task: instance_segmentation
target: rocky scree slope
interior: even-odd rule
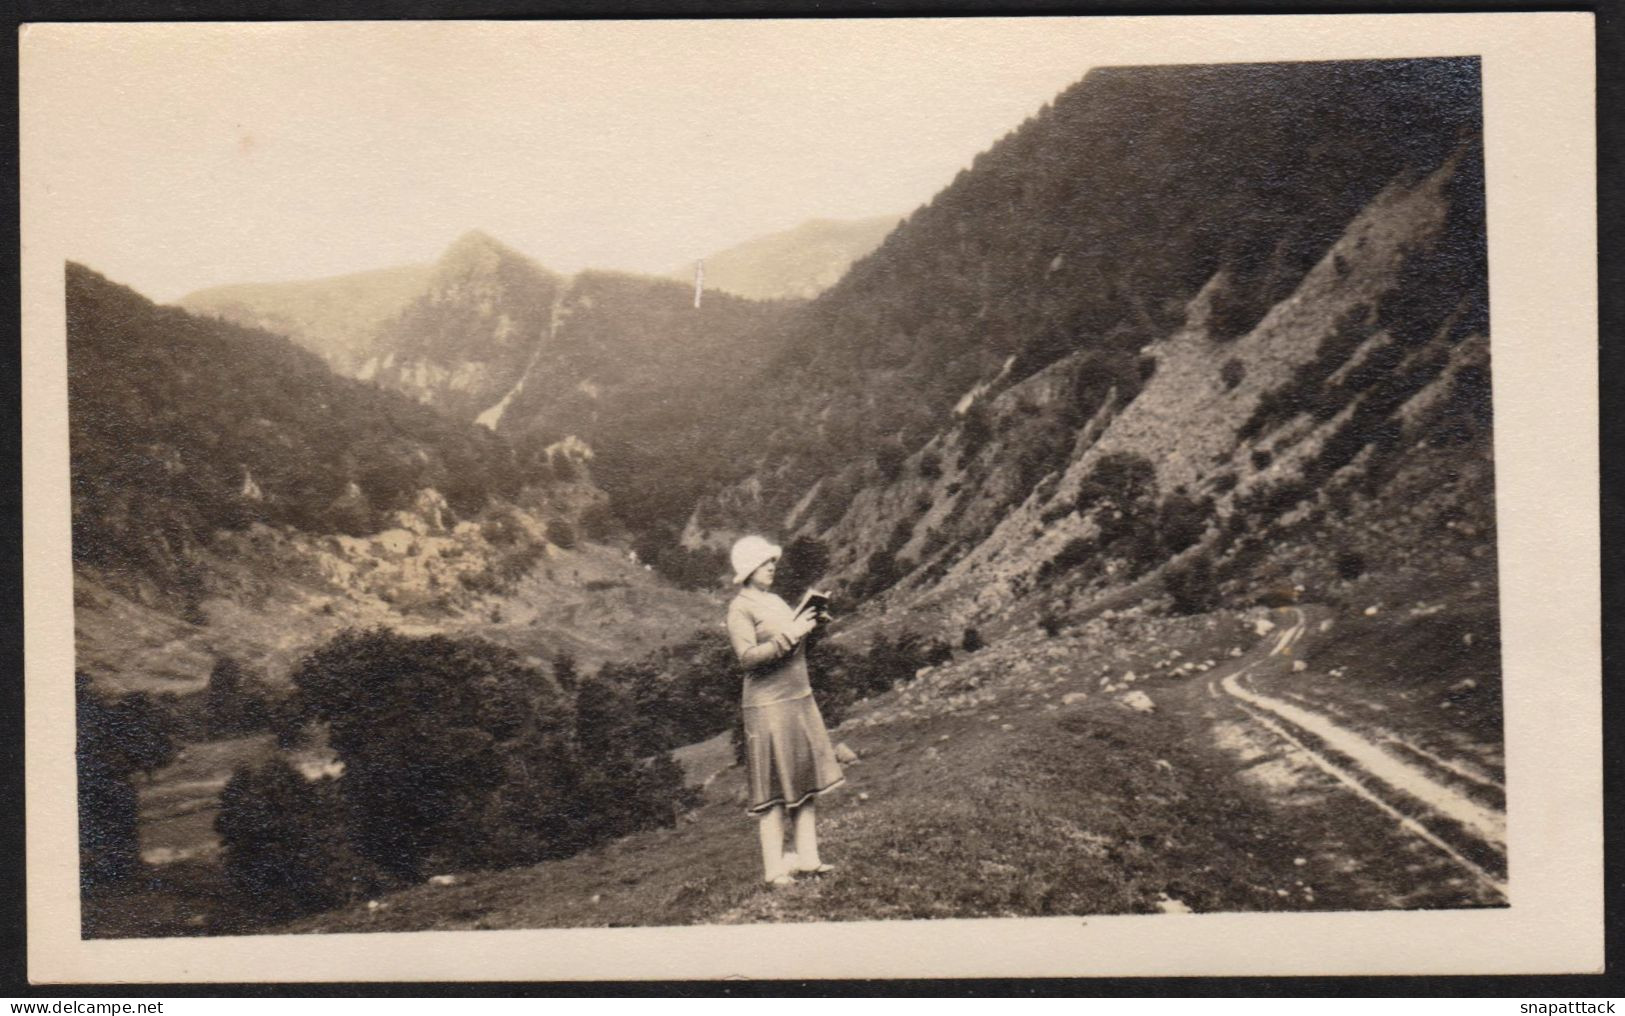
[[[683,535],[691,545],[719,545],[748,528],[821,541],[829,552],[832,578],[858,598],[892,588],[914,600],[944,582],[992,609],[1088,562],[1120,583],[1194,546],[1312,513],[1335,524],[1356,496],[1378,498],[1407,457],[1428,456],[1444,472],[1488,457],[1488,337],[1476,62],[1428,61],[1097,70],[993,149],[801,315],[772,376],[790,381],[761,395],[757,466],[742,482],[698,506]],[[1488,468],[1470,469],[1449,512],[1486,514]]]

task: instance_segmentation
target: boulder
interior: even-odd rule
[[[1118,701],[1134,711],[1142,713],[1149,713],[1155,710],[1155,703],[1144,691],[1134,690],[1119,697]]]
[[[844,742],[839,742],[834,749],[834,753],[837,761],[843,764],[851,764],[857,762],[859,758],[858,754]]]

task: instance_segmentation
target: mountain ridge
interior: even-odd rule
[[[328,361],[339,373],[352,373],[366,358],[374,330],[380,322],[401,310],[428,282],[433,264],[412,264],[316,279],[273,283],[237,283],[190,292],[176,302],[181,308],[284,335]]]
[[[747,478],[702,501],[683,529],[687,546],[722,546],[736,533],[754,530],[828,543],[833,578],[867,596],[920,568],[935,580],[942,551],[982,543],[998,518],[1033,497],[1052,535],[1088,447],[1108,434],[1097,458],[1146,412],[1135,403],[1165,367],[1156,351],[1200,312],[1205,377],[1186,373],[1192,391],[1235,388],[1264,404],[1252,415],[1285,415],[1323,381],[1236,356],[1273,314],[1287,314],[1311,271],[1331,273],[1349,298],[1319,305],[1328,317],[1279,340],[1304,371],[1331,373],[1370,333],[1434,328],[1450,315],[1477,323],[1438,340],[1410,334],[1368,368],[1351,367],[1363,384],[1440,365],[1436,360],[1467,332],[1487,335],[1475,61],[1423,60],[1342,64],[1096,70],[994,146],[794,320],[795,332],[768,376],[779,380],[748,413],[757,452],[741,447],[726,460],[754,463]],[[1431,232],[1401,264],[1374,272],[1382,299],[1353,300],[1349,253],[1332,251],[1366,211],[1445,167]],[[1160,496],[1203,500],[1190,468],[1167,472],[1165,447],[1146,447]],[[1338,455],[1365,445],[1384,414],[1360,409],[1358,425],[1339,433]],[[1386,242],[1416,225],[1391,214],[1351,243]],[[1062,364],[1060,389],[1033,402],[1019,392]],[[1342,384],[1323,396],[1327,413],[1362,399],[1356,388]],[[1205,509],[1208,523],[1223,525],[1234,495]],[[1196,440],[1249,443],[1254,434],[1195,434]],[[1362,321],[1337,317],[1350,302],[1361,302]],[[876,496],[896,485],[889,510],[874,510]],[[922,477],[906,498],[899,476]],[[953,467],[956,456],[978,464],[970,473]]]
[[[811,218],[791,228],[756,237],[703,257],[705,287],[752,299],[811,299],[835,283],[854,261],[873,250],[904,217],[891,215],[852,219]],[[668,272],[670,278],[691,282],[696,274],[693,262]]]

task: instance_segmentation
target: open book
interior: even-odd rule
[[[830,602],[830,597],[828,593],[809,588],[794,611],[797,618],[809,613],[822,619],[827,613]]]

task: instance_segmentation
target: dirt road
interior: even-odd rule
[[[1326,609],[1290,607],[1280,611],[1286,625],[1234,665],[1215,674],[1208,682],[1210,694],[1224,693],[1236,700],[1256,724],[1304,754],[1314,765],[1343,785],[1355,798],[1391,817],[1402,829],[1439,850],[1503,900],[1507,895],[1506,864],[1506,820],[1504,811],[1472,797],[1474,790],[1504,790],[1498,782],[1394,736],[1376,737],[1348,726],[1317,710],[1256,691],[1252,679],[1272,670],[1277,676],[1307,667],[1304,650],[1305,636],[1313,622],[1328,628],[1335,621]]]

